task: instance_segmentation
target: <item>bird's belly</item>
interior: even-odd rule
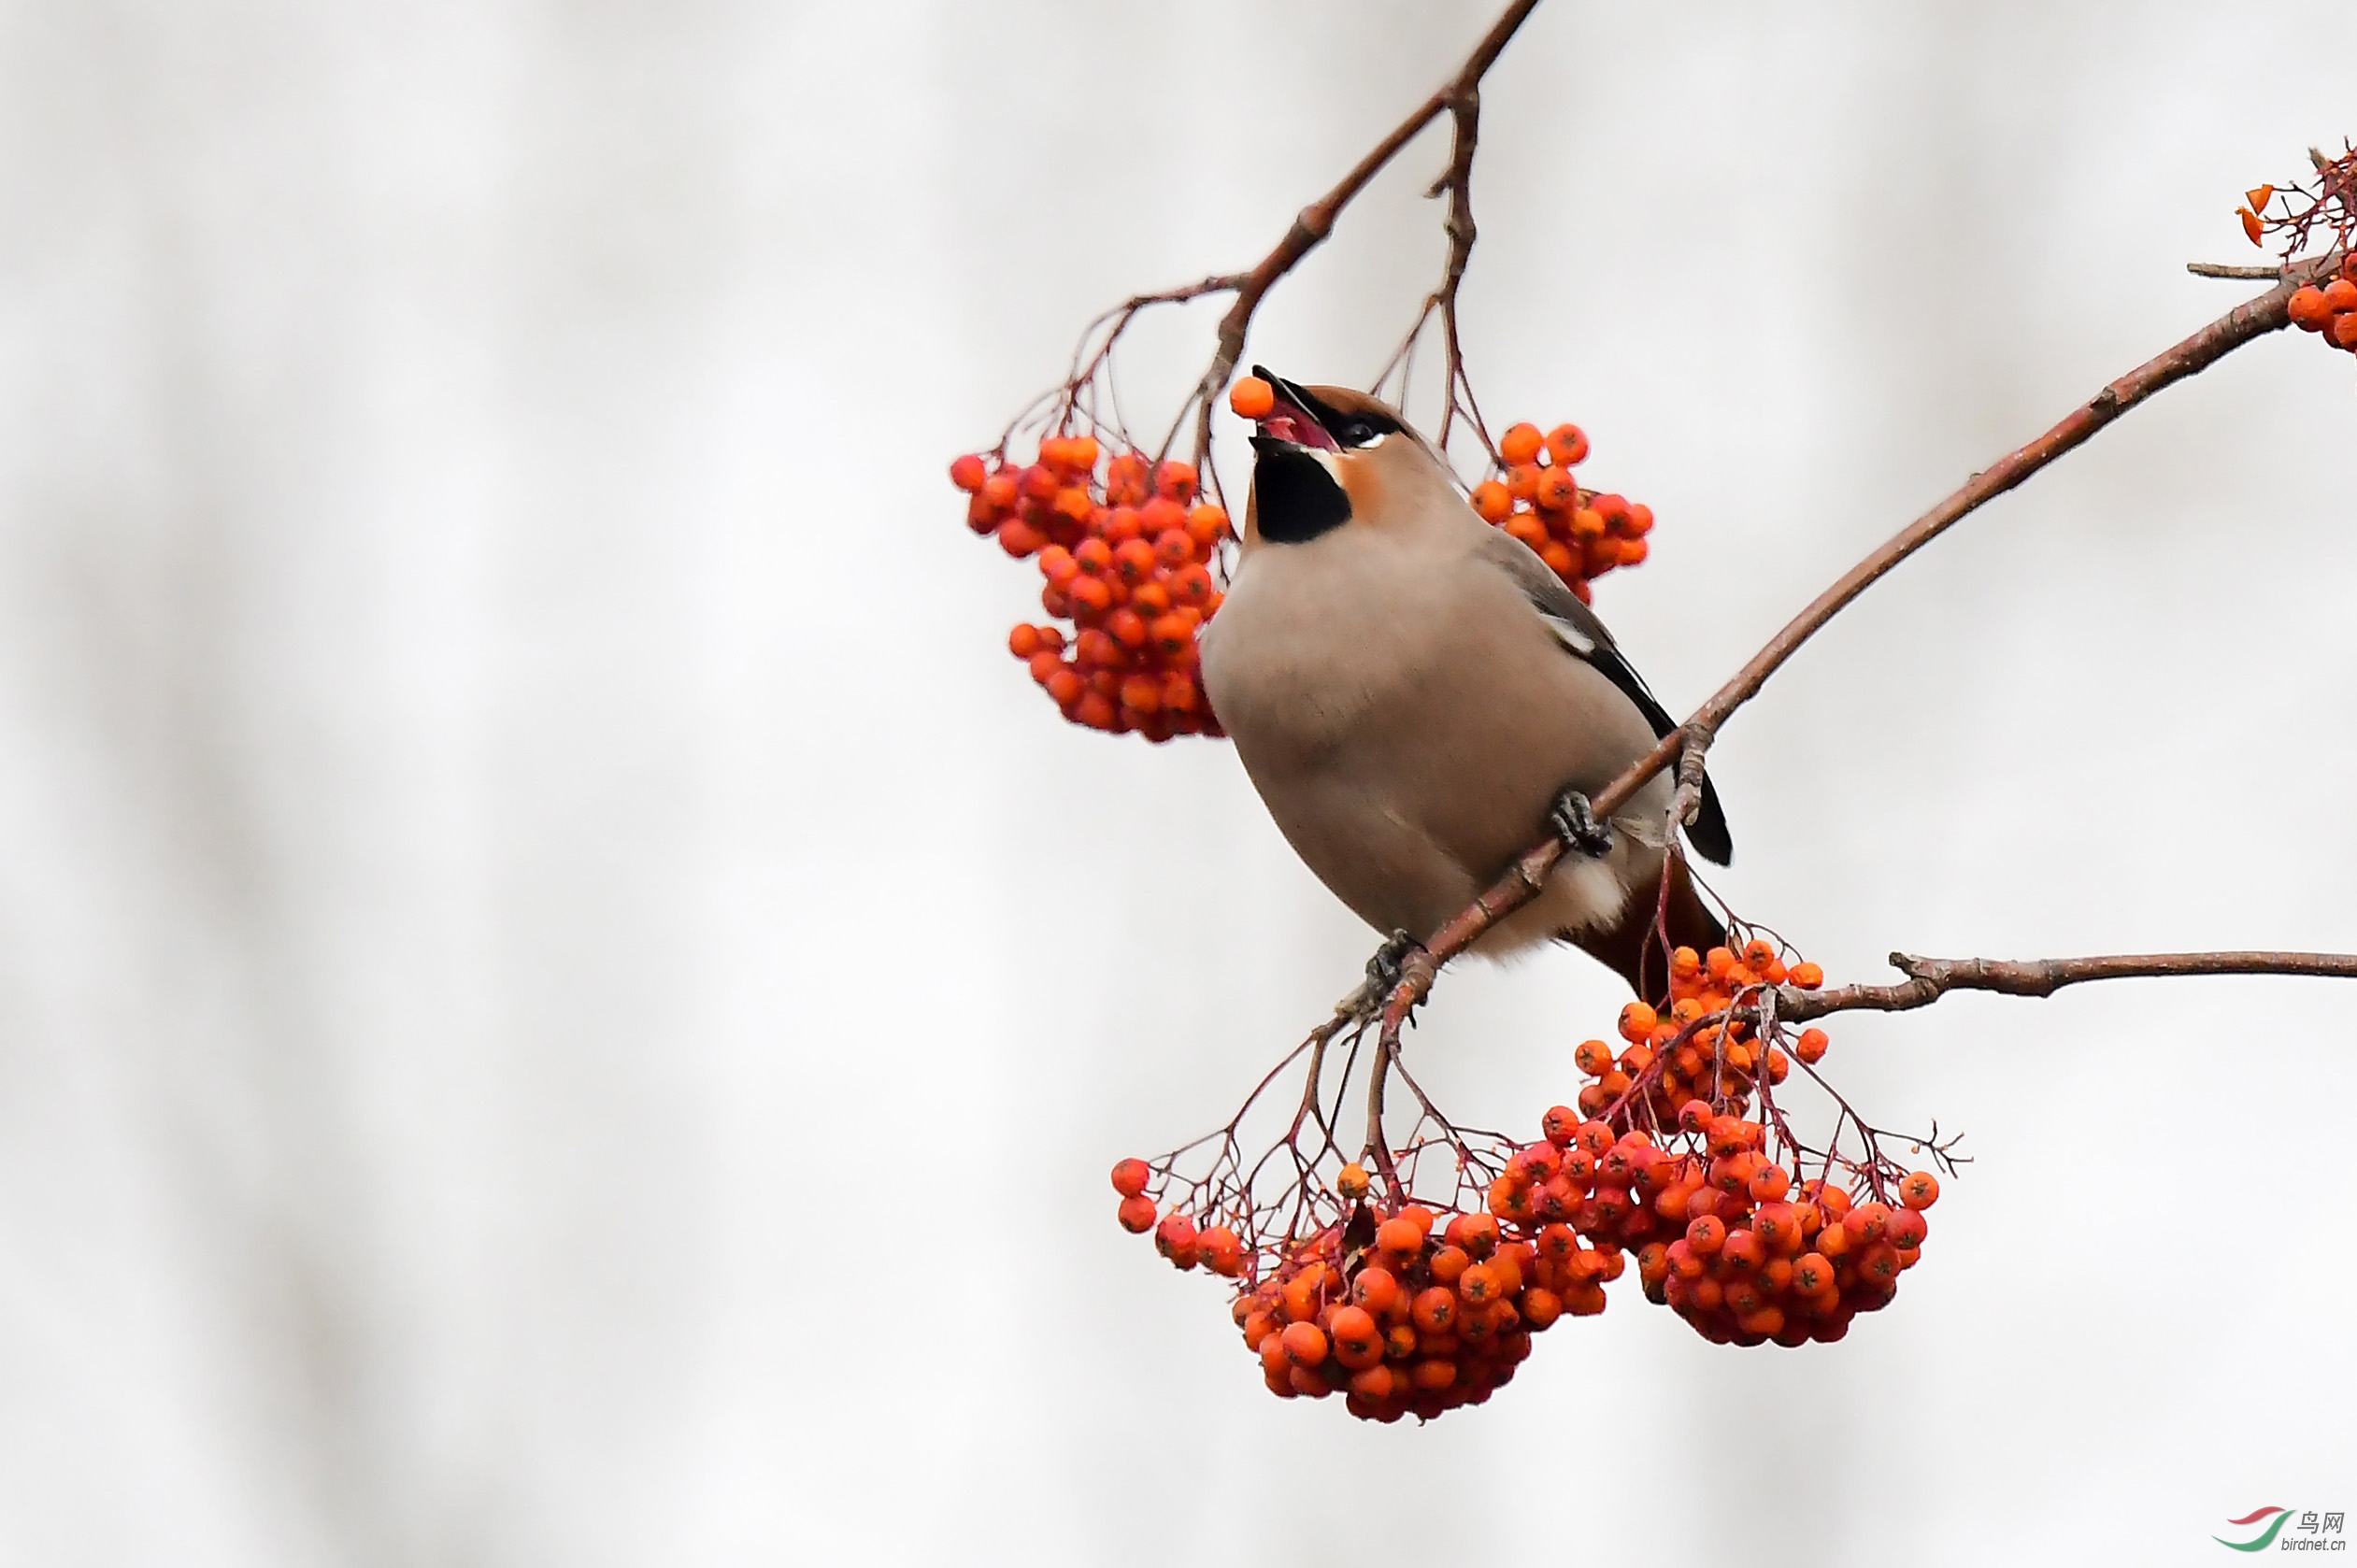
[[[1601,674],[1562,650],[1517,598],[1504,605],[1452,605],[1429,586],[1408,580],[1357,593],[1350,627],[1306,623],[1296,597],[1292,620],[1264,619],[1252,602],[1234,626],[1224,606],[1206,647],[1205,679],[1213,706],[1278,827],[1311,871],[1370,926],[1426,938],[1546,833],[1549,806],[1566,786],[1593,792],[1652,744],[1650,728]],[[1532,941],[1615,915],[1644,848],[1624,833],[1612,862],[1566,868],[1540,909],[1525,912],[1507,936]]]

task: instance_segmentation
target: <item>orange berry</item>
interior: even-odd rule
[[[1576,424],[1564,423],[1550,431],[1545,438],[1545,446],[1550,460],[1557,467],[1569,468],[1584,461],[1589,454],[1590,445],[1586,435]]]
[[[1383,1333],[1370,1313],[1355,1305],[1345,1305],[1336,1309],[1330,1320],[1328,1330],[1335,1356],[1344,1366],[1356,1370],[1371,1367],[1382,1359],[1384,1345]]]
[[[1199,478],[1193,465],[1176,459],[1158,463],[1154,471],[1154,492],[1157,497],[1183,504],[1193,500]]]
[[[1527,512],[1516,512],[1508,516],[1502,526],[1506,533],[1535,551],[1542,553],[1550,542],[1544,523],[1534,514]]]
[[[1316,1398],[1325,1397],[1333,1391],[1332,1387],[1317,1369],[1295,1365],[1289,1370],[1288,1378],[1296,1394]]]
[[[1151,545],[1154,562],[1161,567],[1173,571],[1195,560],[1196,543],[1184,528],[1167,530],[1156,536]]]
[[[1472,1264],[1472,1260],[1465,1248],[1453,1245],[1445,1245],[1435,1253],[1429,1263],[1432,1278],[1440,1285],[1452,1287]]]
[[[1512,510],[1512,498],[1504,483],[1493,478],[1476,486],[1471,493],[1471,503],[1475,510],[1486,520],[1495,524],[1505,520]]]
[[[1350,1383],[1352,1391],[1373,1401],[1380,1402],[1388,1399],[1395,1392],[1399,1378],[1392,1367],[1378,1363],[1354,1372]]]
[[[1892,1210],[1880,1202],[1869,1202],[1851,1210],[1844,1217],[1843,1227],[1853,1242],[1872,1244],[1878,1241],[1886,1232]]]
[[[1136,1197],[1144,1192],[1151,1178],[1151,1168],[1144,1160],[1130,1158],[1120,1162],[1112,1168],[1111,1180],[1114,1190],[1124,1198]]]
[[[1202,552],[1206,554],[1231,532],[1230,519],[1224,508],[1215,504],[1206,503],[1192,507],[1186,514],[1185,531]]]
[[[1150,715],[1159,712],[1162,693],[1162,682],[1153,677],[1140,673],[1127,677],[1120,686],[1120,699],[1123,707],[1140,715]]]
[[[2294,292],[2287,303],[2287,311],[2293,323],[2307,331],[2320,331],[2330,323],[2334,312],[2321,289],[2312,285],[2306,285]],[[958,470],[953,463],[952,477],[955,481]],[[975,488],[960,483],[962,489]]]
[[[1497,1272],[1488,1263],[1476,1263],[1464,1269],[1456,1283],[1459,1295],[1468,1306],[1484,1306],[1499,1299],[1501,1283]]]
[[[990,476],[985,461],[979,454],[966,454],[954,459],[950,467],[950,477],[956,489],[969,492],[978,492],[982,490]]]
[[[1903,1252],[1920,1248],[1928,1233],[1928,1223],[1920,1210],[1902,1208],[1893,1212],[1886,1228],[1885,1239]]]
[[[1541,559],[1557,577],[1568,581],[1583,575],[1583,563],[1573,555],[1569,549],[1559,541],[1549,539],[1537,551]]]
[[[1156,619],[1149,624],[1149,638],[1157,652],[1166,660],[1178,658],[1193,648],[1198,617],[1194,611],[1183,609]]]
[[[1829,1045],[1829,1036],[1822,1029],[1812,1026],[1803,1030],[1793,1044],[1793,1053],[1802,1062],[1813,1064],[1822,1059]]]
[[[1124,1198],[1117,1209],[1117,1218],[1123,1228],[1133,1233],[1142,1233],[1154,1226],[1157,1210],[1153,1200],[1135,1193]]]
[[[1805,962],[1791,967],[1788,976],[1789,982],[1800,990],[1817,990],[1823,984],[1823,973],[1821,966],[1813,962]]]
[[[1142,647],[1148,639],[1147,626],[1144,619],[1129,608],[1119,608],[1107,617],[1105,631],[1123,648],[1134,649]]]
[[[1146,499],[1149,491],[1147,460],[1137,452],[1122,452],[1115,455],[1108,463],[1106,482],[1107,497],[1109,506],[1134,505]]]
[[[2347,277],[2331,280],[2321,290],[2323,303],[2333,312],[2343,312],[2357,308],[2357,283]]]
[[[2357,307],[2340,313],[2335,318],[2330,334],[2333,342],[2343,349],[2357,349]]]
[[[1535,1331],[1544,1330],[1558,1319],[1564,1311],[1564,1303],[1554,1292],[1540,1287],[1532,1287],[1522,1293],[1520,1309],[1523,1319]]]
[[[1569,473],[1558,467],[1544,472],[1534,488],[1533,500],[1538,506],[1559,511],[1576,507],[1579,489]]]
[[[1690,1221],[1685,1232],[1685,1245],[1693,1255],[1707,1258],[1720,1252],[1729,1240],[1726,1226],[1713,1215],[1703,1215]]]
[[[1458,1370],[1454,1362],[1443,1358],[1428,1357],[1415,1361],[1410,1372],[1410,1382],[1414,1388],[1428,1392],[1436,1392],[1450,1388],[1457,1382]]]
[[[1241,418],[1256,421],[1264,418],[1274,409],[1276,394],[1270,383],[1256,376],[1247,376],[1236,380],[1230,388],[1229,398],[1231,409]]]
[[[1169,530],[1185,528],[1190,510],[1178,501],[1164,496],[1157,496],[1145,504],[1137,512],[1139,533],[1148,536],[1157,536]]]
[[[1242,1273],[1245,1257],[1241,1240],[1232,1229],[1224,1226],[1213,1226],[1202,1232],[1198,1239],[1199,1251],[1204,1266],[1217,1276],[1235,1278]]]
[[[1357,1305],[1373,1314],[1387,1315],[1401,1294],[1396,1277],[1386,1269],[1371,1266],[1362,1270],[1351,1285],[1351,1297]]]
[[[1624,1039],[1633,1043],[1646,1040],[1659,1020],[1656,1010],[1650,1005],[1640,1000],[1625,1005],[1619,1018],[1619,1031]]]
[[[1536,464],[1523,463],[1511,466],[1506,475],[1505,481],[1510,496],[1518,501],[1529,501],[1534,494],[1541,471]]]
[[[1897,1186],[1902,1204],[1909,1210],[1919,1211],[1933,1206],[1940,1194],[1940,1186],[1936,1176],[1929,1172],[1918,1171],[1907,1175]]]
[[[1425,1232],[1404,1215],[1382,1221],[1378,1228],[1376,1241],[1378,1247],[1385,1251],[1402,1255],[1414,1253],[1421,1250]]]
[[[1198,1238],[1193,1225],[1183,1214],[1172,1213],[1164,1218],[1155,1231],[1156,1248],[1176,1267],[1183,1271],[1193,1269],[1198,1258]]]
[[[1544,444],[1543,436],[1536,425],[1528,422],[1520,422],[1511,426],[1504,433],[1499,445],[1499,453],[1505,463],[1509,466],[1527,465],[1535,463]]]
[[[1604,1041],[1592,1039],[1580,1044],[1574,1051],[1574,1062],[1581,1071],[1592,1076],[1600,1076],[1611,1070],[1615,1059],[1611,1049]]]
[[[1454,1290],[1436,1285],[1418,1293],[1411,1306],[1411,1321],[1420,1332],[1436,1334],[1447,1332],[1455,1322],[1459,1302]]]
[[[1280,1342],[1285,1357],[1297,1367],[1316,1368],[1328,1358],[1329,1345],[1327,1333],[1312,1322],[1297,1321],[1290,1324],[1281,1332]]]

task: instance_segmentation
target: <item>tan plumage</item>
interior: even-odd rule
[[[1202,668],[1210,703],[1278,827],[1320,880],[1373,927],[1425,939],[1547,832],[1550,805],[1566,786],[1592,796],[1653,745],[1662,728],[1614,677],[1635,683],[1601,626],[1533,552],[1475,514],[1427,445],[1388,407],[1358,392],[1278,383],[1287,396],[1265,423],[1236,577],[1203,640]],[[1567,853],[1541,897],[1503,922],[1476,949],[1496,954],[1556,937],[1574,941],[1613,966],[1642,992],[1658,995],[1665,954],[1650,932],[1664,862],[1671,782],[1657,777],[1614,819],[1612,849],[1600,859]],[[1321,465],[1348,500],[1348,520],[1304,538],[1264,535],[1263,486],[1316,500],[1318,475],[1303,463]],[[1673,867],[1667,916],[1671,942],[1707,945],[1721,934],[1685,877],[1682,859]],[[1285,436],[1319,435],[1296,418],[1307,406],[1321,425],[1364,416],[1393,427],[1364,446],[1312,449]]]

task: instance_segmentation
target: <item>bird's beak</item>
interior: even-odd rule
[[[1273,408],[1258,421],[1258,429],[1251,440],[1256,450],[1264,452],[1290,448],[1318,451],[1339,451],[1339,445],[1326,426],[1332,412],[1303,387],[1269,373],[1264,366],[1254,364],[1251,374],[1269,383],[1277,395]]]

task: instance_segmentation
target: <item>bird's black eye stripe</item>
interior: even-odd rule
[[[1396,432],[1400,428],[1396,421],[1379,414],[1372,412],[1349,416],[1339,421],[1331,430],[1338,444],[1346,448],[1361,447],[1371,443],[1380,436]]]

